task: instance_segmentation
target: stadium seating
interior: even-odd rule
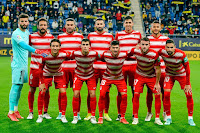
[[[147,18],[143,18],[144,20],[144,25],[146,20],[147,21],[150,23],[154,21],[153,20],[157,19],[158,20],[163,24],[165,23],[165,25],[162,25],[163,30],[160,32],[169,34],[167,27],[169,28],[173,28],[176,27],[176,29],[174,33],[175,34],[179,35],[180,34],[185,35],[188,33],[191,35],[199,35],[200,33],[199,31],[200,27],[199,14],[200,16],[200,2],[192,1],[194,0],[189,1],[185,0],[180,1],[168,0],[169,1],[167,9],[166,9],[165,5],[166,1],[159,1],[153,0],[153,4],[151,0],[140,0],[143,13],[145,12],[147,14]],[[157,6],[157,2],[158,3],[160,11],[160,16],[156,18],[156,13],[155,7]],[[151,7],[149,11],[145,8],[147,5],[147,3],[149,3]],[[147,25],[146,27],[145,25],[145,32],[148,27],[149,29],[151,25]],[[184,31],[184,24],[182,23],[186,23],[187,28]],[[197,28],[198,32],[194,32],[195,28]],[[182,24],[177,25],[178,21],[182,22],[180,23]],[[183,22],[182,17],[184,17],[186,21],[184,21]],[[166,10],[168,10],[170,14],[167,14]],[[197,7],[193,6],[197,4],[198,5]],[[196,11],[196,12],[193,11],[197,10]],[[148,18],[152,17],[151,18],[151,19]],[[171,20],[172,24],[170,22]],[[194,23],[195,21],[196,23],[196,24]],[[183,14],[185,13],[186,15]],[[151,17],[150,15],[151,13]]]
[[[74,0],[71,0],[72,4],[78,8],[80,6],[82,6],[84,11],[83,10],[84,20],[83,17],[72,14],[73,18],[78,21],[82,21],[85,26],[86,24],[86,29],[88,29],[89,25],[93,26],[94,24],[94,19],[98,17],[103,17],[105,20],[106,27],[108,28],[108,22],[107,11],[111,11],[110,10],[112,7],[112,5],[114,9],[111,12],[111,17],[114,11],[115,13],[115,14],[120,10],[124,12],[125,12],[125,17],[130,8],[126,9],[126,8],[131,5],[124,3],[121,2],[123,1],[114,0],[110,0],[105,3],[105,0],[96,0],[96,2],[90,4],[92,8],[90,8],[89,3],[84,3],[83,0],[78,1]],[[13,4],[14,8],[14,9],[9,13],[13,15],[8,17],[12,20],[14,20],[10,18],[15,18],[23,11],[24,13],[31,14],[35,17],[36,11],[36,10],[40,10],[39,6],[43,5],[42,14],[38,14],[38,16],[36,20],[33,21],[37,21],[38,18],[43,17],[45,10],[47,10],[47,14],[51,16],[47,16],[47,20],[49,17],[49,23],[50,31],[52,31],[52,24],[55,19],[58,23],[59,19],[56,18],[54,14],[54,5],[53,7],[54,1],[52,1],[52,8],[50,7],[50,3],[51,2],[47,1],[43,1],[43,3],[38,3],[38,5],[37,7],[35,3],[31,4],[32,0],[25,0],[25,2],[25,4],[23,8],[21,5],[21,2],[15,3],[9,1],[3,0],[4,1],[0,2],[0,8],[1,10],[3,5],[5,7],[4,10],[2,17],[1,15],[0,18],[1,20],[3,16],[6,12],[7,7],[10,11],[10,9]],[[67,5],[66,7],[66,3],[68,6],[69,2],[70,1],[66,0],[59,0],[59,7],[63,6],[64,10],[64,15],[60,16],[59,17],[60,13],[58,9],[58,18],[62,17],[62,20],[64,20],[70,16],[69,9]],[[117,28],[117,25],[113,25],[113,30],[109,30],[109,32],[115,33],[117,30],[121,30],[123,29]],[[2,27],[4,34],[7,34],[7,27],[5,26]],[[97,8],[97,13],[95,14],[94,15],[93,10],[94,4]],[[32,31],[32,25],[29,25],[29,29],[31,33]],[[53,11],[53,15],[49,14],[48,14],[50,11],[51,10]],[[28,6],[30,7],[30,11],[26,12]],[[19,8],[20,12],[17,11],[17,5],[19,5],[18,10]],[[102,14],[102,10],[106,12],[104,12]],[[79,31],[81,29],[78,29],[78,33]],[[119,9],[116,8],[119,6]],[[26,2],[30,2],[29,3],[27,3]],[[55,31],[58,32],[58,31],[59,30]],[[46,3],[46,2],[47,2],[47,6]],[[99,3],[100,5],[97,4]],[[7,6],[8,4],[8,8]]]

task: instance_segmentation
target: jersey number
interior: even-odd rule
[[[134,85],[136,85],[137,84],[139,80],[137,79],[134,80]]]

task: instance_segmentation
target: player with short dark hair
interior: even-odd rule
[[[113,35],[107,32],[106,33],[104,29],[105,27],[105,23],[103,19],[102,18],[98,18],[97,20],[96,18],[95,25],[96,31],[88,34],[88,39],[90,40],[91,44],[91,50],[94,50],[98,52],[98,54],[102,55],[104,51],[105,51],[109,50],[110,44],[114,39]],[[105,72],[106,68],[106,63],[101,61],[97,61],[94,63],[95,75],[97,84],[99,79],[101,83],[103,73]],[[104,119],[108,121],[112,121],[108,114],[110,100],[109,93],[109,89],[108,92],[106,94],[106,103],[105,108]],[[90,100],[89,94],[87,100],[88,109],[88,113],[84,120],[89,120],[91,117]]]
[[[65,28],[66,28],[66,32],[59,35],[58,36],[59,41],[60,39],[61,45],[62,50],[71,52],[73,51],[80,50],[80,47],[82,39],[84,38],[82,34],[75,32],[76,25],[76,21],[72,18],[68,18],[66,21]],[[64,73],[64,74],[65,79],[66,83],[67,88],[70,84],[71,89],[73,87],[74,73],[74,71],[76,67],[76,62],[75,60],[71,60],[69,61],[65,61],[62,65]],[[61,106],[60,102],[61,98],[60,97],[60,93],[58,97],[59,109],[59,114],[57,118],[58,119],[62,118],[61,117]],[[80,113],[80,106],[79,109],[78,116],[79,120],[81,120]],[[81,97],[79,99],[80,101],[78,102],[81,102]]]
[[[66,86],[65,81],[63,75],[62,64],[65,60],[69,60],[71,56],[71,53],[69,52],[65,52],[60,50],[61,48],[61,43],[59,40],[54,38],[54,39],[51,40],[50,45],[51,52],[50,53],[46,58],[42,58],[42,62],[40,66],[40,84],[39,88],[38,105],[38,114],[39,112],[38,118],[36,122],[40,124],[43,120],[43,118],[42,114],[44,98],[46,90],[51,86],[52,86],[52,81],[54,81],[55,85],[55,89],[59,89],[59,91],[61,98],[61,110],[62,114],[61,116],[61,120],[63,123],[67,123],[68,122],[65,116],[66,107],[67,105]]]
[[[150,48],[158,52],[159,50],[163,48],[164,50],[166,42],[169,38],[170,37],[165,36],[160,33],[161,29],[161,23],[160,25],[159,21],[156,20],[151,23],[151,27],[152,35],[148,36],[148,37],[150,41]],[[147,115],[145,119],[145,121],[150,121],[153,115],[151,111],[152,105],[153,97],[152,93],[150,89],[148,89],[147,93],[146,102],[148,110]],[[165,72],[165,65],[163,60],[161,56],[160,58],[161,73],[160,82],[160,83],[162,95],[162,102],[164,99],[164,88],[163,84],[164,86]],[[166,114],[164,109],[163,114],[163,120],[166,121]]]
[[[172,124],[171,113],[170,107],[171,109],[170,95],[175,81],[178,81],[180,85],[182,90],[184,90],[186,97],[187,101],[188,115],[188,124],[189,122],[190,126],[194,126],[196,125],[193,120],[193,108],[194,104],[192,94],[192,90],[190,80],[190,71],[189,62],[187,57],[185,53],[181,50],[176,48],[175,44],[173,40],[167,40],[166,42],[165,49],[161,49],[159,50],[159,54],[163,59],[165,63],[166,67],[166,76],[164,82],[164,107],[167,115],[167,119],[165,123],[163,124],[168,125]]]
[[[133,19],[131,16],[127,16],[124,21],[124,26],[125,30],[123,31],[118,32],[116,35],[115,40],[118,40],[120,45],[120,49],[122,52],[126,52],[130,50],[131,48],[136,47],[136,46],[140,41],[141,37],[141,33],[138,31],[133,30],[133,24],[134,26]],[[128,79],[128,85],[131,86],[132,92],[133,97],[134,97],[134,88],[133,90],[134,79],[135,71],[137,62],[136,61],[135,57],[130,57],[135,60],[128,61],[127,59],[124,63],[123,70],[123,74],[126,82],[126,84]],[[121,98],[120,94],[118,94],[117,99],[118,117],[116,120],[120,120],[120,108]],[[133,102],[133,98],[132,99]]]
[[[98,105],[99,107],[99,115],[98,124],[103,124],[103,112],[105,105],[105,97],[106,93],[109,89],[111,85],[112,84],[116,85],[118,90],[118,94],[119,92],[122,98],[120,106],[121,114],[120,122],[125,124],[129,124],[130,123],[126,121],[125,116],[127,105],[127,88],[122,71],[122,67],[124,62],[127,57],[127,52],[120,52],[120,49],[119,42],[115,40],[111,43],[110,49],[109,51],[105,51],[102,55],[101,59],[106,62],[106,66],[107,66],[106,70],[103,75],[101,82],[100,89],[100,96]]]
[[[141,43],[139,44],[140,48],[139,49],[133,48],[131,50],[129,54],[130,56],[134,55],[136,57],[137,61],[136,73],[134,81],[134,98],[133,102],[134,106],[133,110],[134,118],[132,124],[137,125],[139,122],[138,118],[139,102],[140,93],[144,92],[143,91],[143,90],[145,83],[147,87],[152,90],[152,91],[155,95],[155,111],[156,113],[155,124],[162,125],[164,124],[161,122],[159,117],[160,113],[161,106],[160,91],[160,87],[159,83],[161,72],[160,67],[160,63],[159,56],[157,52],[150,48],[150,40],[147,38],[145,37],[141,39]]]
[[[29,112],[27,119],[33,119],[33,111],[34,95],[37,87],[39,87],[39,66],[41,62],[42,58],[43,57],[32,52],[31,56],[30,73],[29,78],[29,82],[30,88],[28,96]],[[37,24],[38,31],[30,35],[29,36],[29,45],[30,45],[35,48],[42,50],[46,50],[50,51],[50,47],[49,46],[50,42],[54,37],[52,34],[48,33],[47,34],[48,23],[47,19],[43,18],[39,18],[41,19],[38,19]],[[47,119],[51,119],[51,118],[47,112],[49,103],[50,95],[49,96],[49,91],[47,88],[47,90],[44,97],[44,113],[43,117]]]
[[[99,57],[98,53],[96,51],[90,50],[91,45],[89,39],[84,38],[82,41],[81,46],[81,50],[75,51],[72,52],[72,56],[71,58],[76,60],[77,67],[75,69],[75,76],[73,86],[73,90],[74,92],[72,104],[73,108],[74,117],[72,122],[73,124],[77,124],[78,120],[78,116],[77,116],[79,105],[80,107],[79,98],[80,92],[83,82],[86,82],[88,89],[88,90],[90,97],[90,98],[91,118],[91,120],[90,118],[91,123],[96,124],[95,112],[96,110],[96,77],[95,79],[93,64]]]
[[[23,13],[19,15],[19,19],[18,22],[19,28],[16,29],[13,33],[11,37],[13,54],[13,59],[11,63],[12,73],[12,85],[9,96],[9,110],[8,117],[13,121],[20,121],[16,118],[23,119],[18,110],[18,104],[20,97],[23,84],[28,82],[28,52],[37,53],[35,54],[40,54],[43,56],[47,56],[47,54],[43,51],[36,49],[28,45],[29,43],[29,34],[30,34],[27,28],[29,24],[28,17],[30,17],[26,14],[23,14]]]

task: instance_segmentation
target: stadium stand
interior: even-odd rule
[[[66,18],[70,17],[74,18],[77,22],[78,26],[77,31],[85,35],[87,35],[89,31],[94,31],[93,27],[94,25],[94,20],[99,17],[102,17],[105,21],[106,27],[110,33],[114,34],[118,31],[123,30],[123,26],[122,22],[124,17],[128,15],[134,16],[134,14],[131,10],[131,4],[129,0],[125,0],[121,1],[117,0],[77,0],[79,1],[73,0],[17,0],[2,0],[0,3],[0,8],[1,12],[0,17],[0,22],[1,34],[10,34],[16,27],[16,22],[13,20],[17,19],[18,15],[23,12],[29,14],[30,18],[28,19],[30,20],[29,31],[33,32],[37,31],[36,22],[38,18],[43,17],[47,18],[49,22],[49,28],[50,32],[54,32],[54,34],[60,34],[57,32],[63,32],[64,28],[65,20]],[[57,29],[52,25],[55,20],[58,24]]]
[[[181,37],[188,37],[188,35],[191,37],[199,37],[200,33],[199,31],[200,29],[200,18],[199,20],[200,12],[200,0],[175,0],[177,1],[171,0],[140,0],[143,14],[143,19],[145,31],[146,34],[150,34],[150,24],[155,20],[159,20],[162,24],[163,28],[161,32],[165,34],[170,34],[168,35],[172,38],[177,36]]]

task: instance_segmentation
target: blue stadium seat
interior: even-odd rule
[[[153,12],[154,12],[154,7],[151,7],[150,11]]]

